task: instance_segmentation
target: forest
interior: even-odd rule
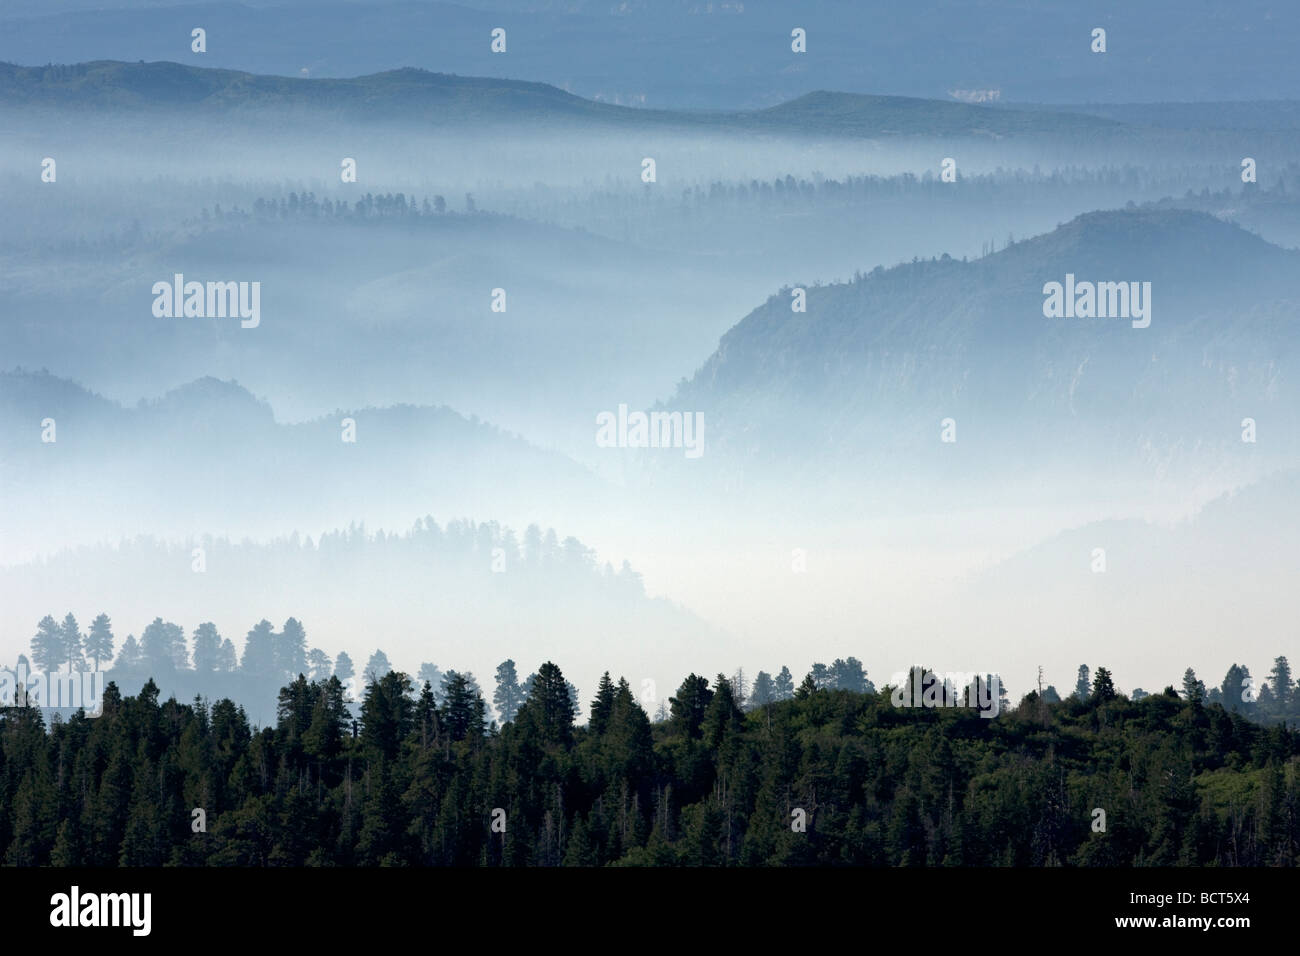
[[[838,689],[841,677],[865,677],[853,659],[809,673],[793,691],[788,670],[754,680],[763,690],[746,700],[742,678],[687,676],[653,722],[626,681],[605,675],[584,714],[558,665],[547,661],[521,686],[510,660],[498,670],[497,709],[509,718],[498,726],[471,677],[450,672],[438,692],[398,671],[370,675],[355,705],[337,674],[313,681],[301,675],[280,689],[275,725],[258,728],[233,700],[162,701],[152,678],[131,698],[110,683],[100,716],[45,717],[35,706],[0,709],[0,853],[15,866],[768,866],[1292,866],[1300,849],[1300,738],[1284,719],[1262,724],[1222,699],[1253,683],[1236,664],[1214,700],[1189,669],[1180,692],[1120,695],[1108,670],[1080,668],[1079,686],[1065,699],[1049,688],[1029,692],[1015,708],[987,721],[971,708],[895,708],[887,688]],[[1273,714],[1291,712],[1297,695],[1285,658],[1278,658],[1267,704]]]

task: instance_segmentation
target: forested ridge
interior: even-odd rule
[[[1031,691],[1015,708],[988,720],[971,708],[897,708],[887,687],[879,693],[820,688],[810,674],[792,697],[744,709],[730,679],[688,676],[670,700],[667,719],[652,723],[625,680],[603,679],[581,727],[576,721],[571,687],[555,663],[540,666],[513,718],[498,729],[468,677],[452,673],[440,697],[396,670],[368,682],[354,716],[341,681],[298,678],[280,690],[276,725],[257,729],[233,701],[162,702],[152,679],[132,698],[110,683],[100,717],[45,720],[37,707],[0,709],[0,845],[7,865],[477,866],[718,865],[1029,866],[1080,865],[1295,865],[1298,851],[1297,772],[1300,738],[1285,721],[1264,726],[1204,698],[1193,676],[1183,697],[1172,688],[1134,701],[1116,692],[1106,669],[1064,701]]]

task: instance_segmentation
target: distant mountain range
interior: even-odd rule
[[[1003,101],[1108,102],[1261,99],[1297,95],[1294,48],[1300,32],[1300,9],[1274,0],[1156,0],[1139,4],[1102,0],[1088,4],[991,0],[968,4],[923,0],[903,5],[832,0],[639,0],[464,0],[457,4],[417,0],[388,0],[249,3],[134,0],[9,0],[0,13],[0,60],[37,64],[103,59],[168,60],[264,73],[339,77],[373,73],[401,63],[450,73],[514,76],[543,81],[595,99],[655,107],[752,108],[772,105],[820,88],[944,98],[953,90],[998,90]],[[499,26],[509,33],[507,53],[491,53],[489,33]],[[190,52],[190,30],[207,29],[207,53]],[[1108,31],[1107,53],[1091,52],[1093,28]],[[806,29],[807,53],[791,52],[791,30]]]
[[[458,76],[407,68],[348,79],[318,79],[261,75],[168,62],[140,63],[97,61],[64,66],[26,67],[0,62],[0,106],[89,110],[185,109],[215,112],[318,111],[358,121],[398,120],[423,123],[550,123],[580,120],[588,124],[631,125],[727,132],[799,132],[864,137],[903,135],[985,136],[1102,131],[1120,126],[1114,121],[1077,113],[1025,112],[937,100],[815,91],[768,109],[700,112],[629,108],[585,99],[546,84],[517,80]]]
[[[1296,353],[1300,290],[1300,256],[1203,212],[1153,207],[1085,214],[1050,232],[976,260],[935,259],[875,270],[852,282],[804,287],[806,311],[794,311],[795,288],[783,289],[725,333],[713,354],[660,407],[704,414],[704,458],[652,455],[653,469],[680,470],[691,484],[738,471],[781,488],[793,481],[844,483],[927,477],[980,483],[1042,471],[1094,482],[1096,467],[1115,480],[1182,479],[1235,483],[1295,460],[1300,447]],[[442,408],[397,407],[343,412],[297,425],[278,424],[269,408],[235,385],[206,378],[130,411],[55,378],[24,373],[0,377],[0,445],[10,477],[44,489],[50,479],[85,482],[97,468],[118,475],[104,486],[184,489],[195,498],[183,527],[208,531],[198,515],[245,514],[249,520],[301,514],[294,484],[309,481],[332,526],[356,516],[347,490],[368,481],[367,501],[434,501],[422,510],[495,515],[502,500],[526,508],[596,508],[602,483],[573,462]],[[1136,317],[1045,316],[1046,284],[1136,283],[1151,324],[1136,329]],[[36,440],[43,417],[58,419],[59,445],[44,446]],[[342,418],[357,420],[358,444],[341,444]],[[343,360],[326,338],[314,368]],[[1244,420],[1253,419],[1257,442],[1242,441]],[[157,448],[170,449],[166,461],[154,461]]]
[[[268,533],[311,532],[364,520],[375,526],[405,528],[421,512],[454,516],[534,514],[542,521],[564,510],[566,500],[599,508],[601,489],[596,479],[574,462],[443,407],[402,406],[349,410],[301,424],[277,423],[270,407],[236,383],[202,378],[130,409],[47,373],[0,372],[0,485],[7,500],[26,502],[30,508],[6,514],[0,534],[27,545],[151,534],[249,534],[263,540]]]

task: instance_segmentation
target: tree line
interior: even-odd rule
[[[401,192],[376,194],[368,192],[353,202],[317,197],[314,191],[291,192],[284,198],[255,198],[250,212],[238,206],[223,210],[219,203],[210,210],[205,207],[201,210],[200,221],[257,221],[299,219],[328,220],[377,220],[406,219],[415,220],[457,214],[450,211],[445,197],[441,195],[427,196],[417,203],[416,198]],[[479,210],[472,194],[466,193],[463,202],[465,215],[479,214]]]
[[[322,649],[308,647],[305,626],[292,616],[278,629],[264,618],[245,634],[242,656],[212,622],[202,622],[191,634],[188,646],[183,627],[157,616],[137,638],[131,633],[114,656],[115,640],[109,615],[100,612],[83,635],[75,615],[69,611],[59,623],[52,614],[42,618],[31,641],[31,660],[45,673],[107,669],[110,677],[129,682],[152,678],[168,679],[185,672],[196,676],[241,675],[261,685],[271,682],[275,687],[299,674],[318,684],[336,675],[345,685],[355,678],[370,682],[394,670],[386,652],[376,648],[359,673],[347,650],[333,657]],[[1300,721],[1300,681],[1293,675],[1287,656],[1279,655],[1264,682],[1257,682],[1246,665],[1233,663],[1218,686],[1208,688],[1189,666],[1182,677],[1182,699],[1202,705],[1215,704],[1259,722]],[[792,699],[797,689],[789,666],[782,666],[775,676],[761,669],[750,684],[740,667],[728,678],[739,705],[746,709]],[[799,686],[811,690],[841,690],[874,694],[876,689],[860,659],[850,656],[827,664],[815,661]],[[520,682],[512,659],[497,666],[493,701],[500,724],[512,721],[535,674]],[[589,557],[577,542],[569,538],[562,549],[531,526],[526,537],[528,554],[542,553],[543,541],[551,541],[544,553],[580,565]],[[1087,701],[1096,684],[1086,663],[1079,666],[1071,699]],[[455,671],[444,673],[435,663],[423,662],[415,677],[439,689]],[[1050,704],[1063,698],[1054,685],[1042,686],[1041,671],[1037,693]],[[1110,671],[1098,669],[1103,689],[1114,689]],[[1138,686],[1129,695],[1136,702],[1150,695]],[[570,685],[575,712],[581,710],[577,688]],[[1003,710],[1008,709],[1007,691],[999,675]],[[477,693],[478,685],[472,672],[465,675]],[[636,574],[625,566],[622,575]]]
[[[604,675],[580,726],[569,684],[554,662],[539,665],[511,720],[499,727],[487,719],[485,700],[464,675],[451,675],[440,698],[396,669],[369,681],[354,717],[338,676],[312,681],[301,675],[279,689],[276,722],[259,730],[233,700],[162,701],[151,678],[133,698],[109,684],[101,717],[46,721],[38,708],[14,706],[0,711],[0,849],[7,865],[484,866],[712,865],[1031,866],[1074,865],[1296,865],[1300,849],[1300,735],[1283,723],[1265,727],[1221,705],[1183,697],[1172,687],[1136,700],[1116,692],[1108,671],[1099,668],[1086,693],[1052,701],[1034,689],[1014,709],[991,721],[966,708],[895,708],[887,693],[818,688],[810,673],[789,698],[744,708],[730,677],[687,676],[670,700],[666,719],[653,723],[625,680]]]

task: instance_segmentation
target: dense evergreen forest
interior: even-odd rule
[[[396,670],[368,682],[354,717],[338,676],[312,682],[301,676],[280,690],[276,726],[257,729],[234,701],[162,702],[152,679],[132,698],[109,685],[100,717],[45,720],[39,708],[0,709],[0,848],[8,865],[391,865],[824,865],[923,866],[1188,865],[1291,866],[1300,858],[1300,737],[1285,722],[1266,726],[1205,699],[1198,681],[1133,700],[1117,692],[1105,668],[1063,701],[1033,690],[1017,707],[990,720],[967,708],[898,708],[887,692],[830,689],[809,674],[789,698],[744,707],[732,679],[688,676],[670,700],[666,719],[653,723],[625,682],[604,678],[580,727],[571,686],[549,661],[534,674],[512,719],[498,729],[467,676],[451,674],[440,696]]]

